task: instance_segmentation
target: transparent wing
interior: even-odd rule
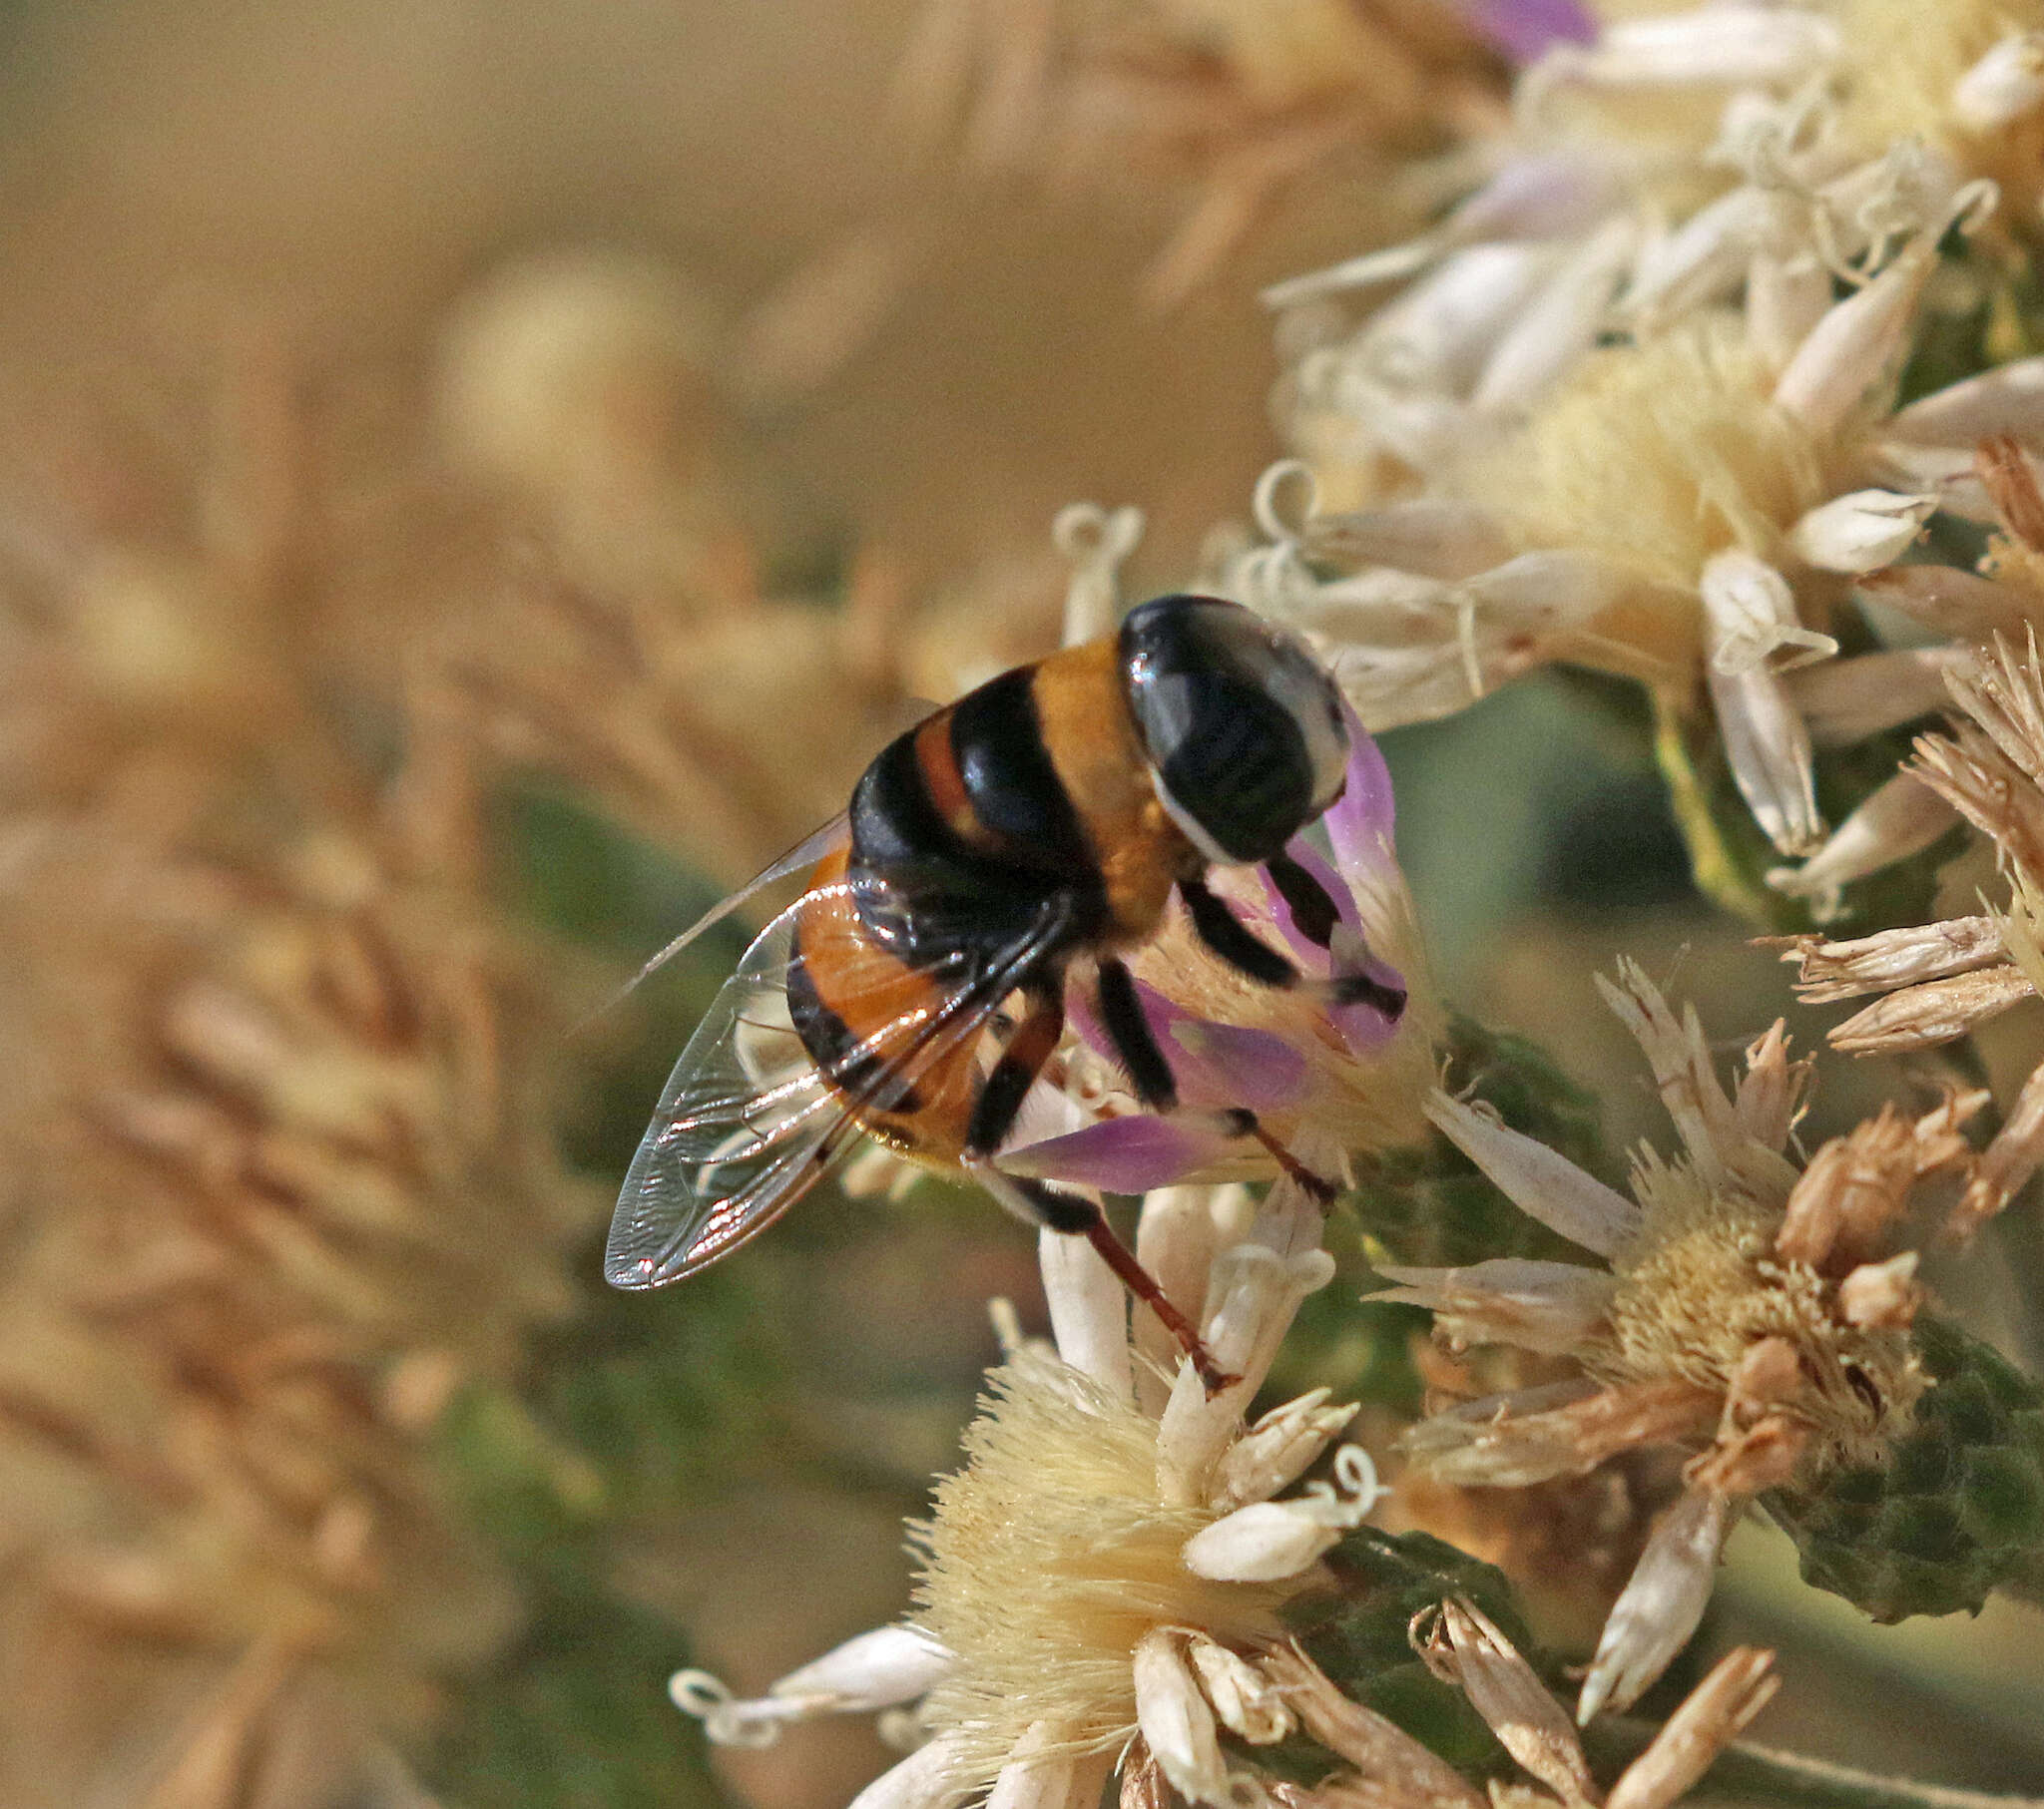
[[[764,889],[795,873],[814,867],[848,836],[848,812],[839,812],[739,889],[719,902],[655,954],[600,1009],[607,1012],[714,925],[722,921]]]
[[[884,1102],[979,1035],[999,1006],[1062,936],[1070,914],[1062,901],[1049,901],[1027,930],[992,955],[960,955],[938,970],[935,1002],[899,1014],[821,1073],[807,1054],[789,1019],[786,994],[798,913],[838,887],[815,889],[778,916],[754,943],[682,1054],[624,1181],[606,1249],[605,1277],[615,1287],[650,1288],[677,1280],[721,1257],[766,1227],[818,1179],[855,1142],[860,1110]]]

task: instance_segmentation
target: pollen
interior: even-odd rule
[[[1821,442],[1770,402],[1771,381],[1740,327],[1729,318],[1706,318],[1644,343],[1613,346],[1592,355],[1535,413],[1522,432],[1471,465],[1464,480],[1474,499],[1490,506],[1525,548],[1572,547],[1598,553],[1650,583],[1693,592],[1708,559],[1733,548],[1768,559],[1790,524],[1832,492]]]
[[[1635,1192],[1644,1210],[1637,1234],[1612,1262],[1619,1281],[1603,1335],[1582,1352],[1586,1368],[1609,1386],[1683,1380],[1717,1392],[1735,1393],[1752,1350],[1769,1340],[1783,1340],[1795,1354],[1795,1387],[1773,1405],[1807,1428],[1813,1461],[1822,1464],[1874,1461],[1902,1428],[1924,1385],[1905,1332],[1853,1326],[1838,1315],[1830,1283],[1806,1265],[1779,1260],[1775,1250],[1782,1209],[1731,1191],[1712,1192],[1688,1163],[1647,1160],[1634,1172]]]
[[[1142,1636],[1159,1627],[1198,1629],[1227,1645],[1256,1641],[1277,1633],[1276,1608],[1297,1584],[1222,1583],[1196,1576],[1182,1561],[1187,1541],[1223,1515],[1220,1507],[1162,1505],[1158,1491],[1157,1424],[1053,1359],[1024,1351],[992,1374],[980,1415],[964,1437],[965,1466],[936,1488],[933,1516],[911,1533],[923,1565],[915,1600],[919,1625],[958,1657],[955,1672],[924,1700],[922,1720],[955,1743],[959,1785],[990,1785],[1021,1736],[1037,1723],[1063,1730],[1061,1745],[1067,1751],[1116,1751],[1138,1728],[1131,1655]]]

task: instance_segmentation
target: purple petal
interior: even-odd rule
[[[1223,1110],[1242,1108],[1264,1114],[1292,1107],[1303,1097],[1310,1072],[1306,1056],[1271,1032],[1217,1023],[1181,1013],[1171,1027],[1166,1049],[1186,1105]]]
[[[1145,1017],[1175,1076],[1182,1103],[1193,1109],[1273,1111],[1295,1104],[1304,1092],[1308,1073],[1306,1057],[1274,1033],[1203,1019],[1182,1008],[1150,984],[1139,980],[1136,989]],[[1119,1054],[1100,1022],[1090,988],[1072,988],[1067,1003],[1068,1021],[1089,1046],[1119,1064]]]
[[[1298,931],[1290,910],[1265,867],[1256,869],[1275,923],[1304,972],[1323,978],[1329,970],[1328,952]],[[1303,836],[1293,837],[1284,851],[1317,882],[1335,907],[1340,922],[1359,932],[1360,923],[1351,892],[1323,857]]]
[[[1359,1003],[1354,1005],[1330,1007],[1328,1016],[1352,1054],[1362,1058],[1381,1050],[1396,1036],[1402,1017],[1391,1017],[1374,1005]],[[1343,961],[1343,973],[1364,973],[1381,984],[1404,992],[1405,984],[1402,974],[1388,963],[1366,954],[1360,961]]]
[[[1136,1193],[1175,1183],[1239,1149],[1240,1143],[1213,1128],[1144,1115],[1103,1121],[1082,1131],[1002,1152],[999,1166],[1021,1175],[1096,1187],[1109,1192]]]
[[[1518,64],[1530,64],[1558,43],[1592,43],[1597,35],[1597,23],[1576,0],[1457,0],[1458,7],[1472,28]]]
[[[1343,794],[1321,818],[1341,871],[1378,871],[1390,860],[1395,820],[1395,807],[1389,770],[1376,744],[1353,713],[1344,707],[1351,746]]]

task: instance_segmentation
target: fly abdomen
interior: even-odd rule
[[[1097,859],[1043,742],[1030,687],[1031,669],[1022,669],[982,686],[885,748],[859,780],[851,805],[850,880],[858,914],[875,936],[916,965],[958,952],[1004,948],[1036,922],[1048,896],[1070,894],[1075,937],[1085,937],[1099,916],[1101,888]]]

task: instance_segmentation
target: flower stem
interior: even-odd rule
[[[1932,1784],[1869,1772],[1804,1755],[1738,1741],[1721,1754],[1706,1775],[1708,1784],[1732,1796],[1796,1809],[2044,1809],[2044,1799]],[[1621,1765],[1642,1752],[1658,1730],[1654,1724],[1629,1717],[1614,1717],[1587,1732],[1586,1741],[1599,1759]]]

